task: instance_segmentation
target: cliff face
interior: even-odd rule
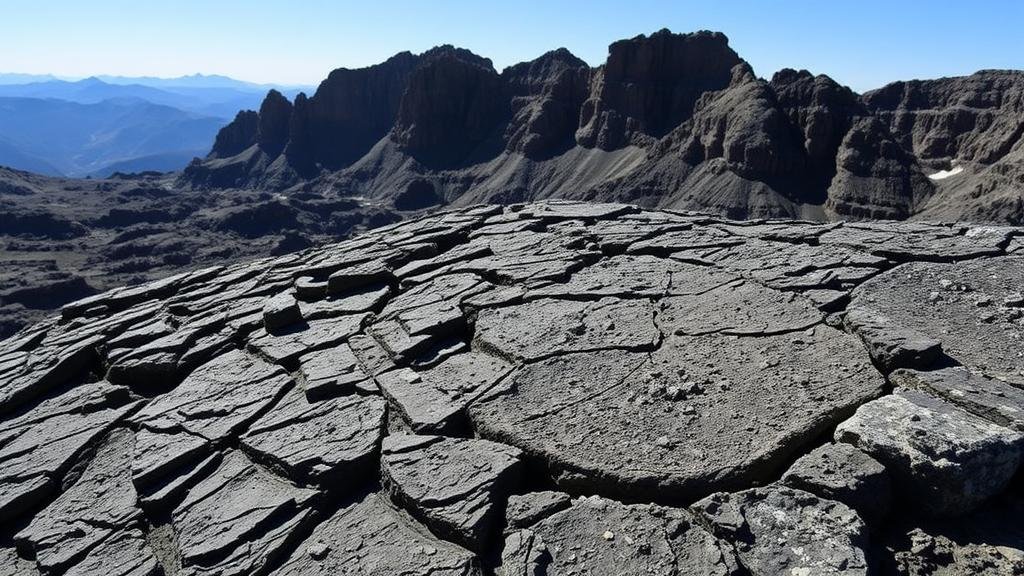
[[[695,104],[704,92],[719,90],[729,85],[732,67],[742,61],[730,47],[724,34],[707,32],[679,35],[663,30],[648,37],[642,36],[613,43],[610,47],[607,63],[595,75],[590,97],[581,110],[581,127],[577,134],[577,141],[582,146],[613,150],[629,144],[645,144],[669,131],[691,116]]]
[[[508,110],[503,82],[488,59],[480,57],[468,51],[450,46],[443,46],[424,53],[421,63],[410,75],[390,137],[406,152],[424,164],[441,167],[459,164],[491,135],[496,126],[507,116]]]
[[[722,33],[675,34],[663,31],[613,43],[604,65],[593,69],[563,48],[497,72],[487,58],[447,45],[416,55],[402,53],[381,64],[358,70],[335,69],[311,98],[300,94],[292,105],[277,93],[269,94],[259,113],[244,112],[220,133],[209,157],[188,167],[179,183],[194,187],[232,186],[283,189],[315,179],[342,194],[372,197],[387,204],[419,207],[438,203],[511,202],[553,197],[637,202],[649,206],[709,211],[736,217],[889,218],[923,217],[1013,219],[1021,207],[1012,201],[1024,194],[1021,140],[1024,133],[1024,72],[984,71],[968,77],[896,83],[861,96],[826,76],[785,68],[766,82],[730,48]],[[953,176],[942,180],[939,170],[954,170]]]
[[[545,54],[535,60],[518,64],[503,71],[502,76],[511,99],[510,105],[512,116],[504,135],[507,151],[520,153],[527,157],[538,160],[548,158],[572,146],[579,121],[581,107],[589,95],[591,70],[587,64],[563,48]]]

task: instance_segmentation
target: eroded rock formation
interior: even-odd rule
[[[208,159],[190,165],[179,182],[198,188],[240,186],[286,189],[311,181],[344,194],[371,197],[409,212],[440,204],[506,203],[551,198],[630,202],[652,207],[699,210],[734,217],[793,217],[817,219],[903,219],[915,216],[953,220],[1024,222],[1024,184],[1024,72],[991,70],[960,78],[898,82],[860,96],[825,75],[784,68],[767,81],[759,77],[718,32],[679,34],[662,31],[612,43],[605,62],[593,69],[563,48],[496,72],[488,59],[449,45],[416,55],[402,53],[379,65],[357,70],[335,69],[312,97],[298,96],[289,122],[279,97],[269,94],[258,119],[245,112],[222,131]],[[282,123],[289,124],[285,158],[277,158]],[[268,134],[268,123],[277,126],[271,143],[255,133]],[[410,188],[428,201],[409,201]]]
[[[627,573],[751,575],[866,574],[1014,574],[1024,570],[1024,541],[1012,512],[1024,505],[1018,475],[1024,442],[1022,375],[1024,228],[961,225],[739,221],[625,205],[554,202],[466,208],[393,225],[344,242],[281,257],[205,270],[89,297],[0,343],[0,568],[13,575],[291,575],[325,573],[426,575]]]

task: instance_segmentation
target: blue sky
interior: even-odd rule
[[[966,74],[981,68],[1024,68],[1024,1],[821,0],[702,2],[641,0],[615,2],[599,0],[410,1],[398,0],[357,1],[187,0],[162,1],[138,0],[4,0],[0,5],[0,71],[83,76],[99,74],[174,76],[198,72],[224,74],[249,81],[316,84],[334,67],[358,67],[376,63],[401,50],[420,52],[440,43],[452,43],[491,58],[498,69],[563,45],[594,66],[603,62],[609,42],[666,27],[678,32],[706,29],[725,31],[734,47],[764,78],[783,67],[804,68],[829,75],[859,91],[873,88],[893,80]]]

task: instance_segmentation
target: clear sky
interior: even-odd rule
[[[681,1],[637,0],[616,2],[601,0],[362,0],[358,1],[298,0],[0,0],[0,72],[50,73],[78,78],[95,74],[173,76],[195,73],[220,74],[257,82],[316,84],[333,68],[370,66],[401,50],[420,52],[440,43],[456,44],[492,59],[497,69],[563,46],[594,66],[603,62],[609,42],[666,27],[677,32],[708,29],[726,32],[734,48],[765,78],[784,66],[825,73],[861,92],[894,80],[966,74],[982,68],[1024,68],[1024,0],[845,0]]]

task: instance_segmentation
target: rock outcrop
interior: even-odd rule
[[[0,344],[0,567],[12,574],[273,576],[339,573],[422,575],[629,573],[749,575],[868,574],[877,566],[902,574],[1014,573],[1024,557],[1024,536],[1015,525],[1022,451],[1019,343],[1024,335],[1019,290],[1024,228],[967,225],[740,221],[626,205],[551,202],[459,209],[382,228],[356,238],[286,256],[214,268],[89,296]],[[935,341],[936,354],[879,356],[908,346],[910,333]]]
[[[767,81],[758,77],[721,33],[704,31],[682,35],[665,30],[612,43],[605,63],[593,69],[563,48],[496,72],[488,59],[449,45],[414,55],[405,52],[369,69],[333,71],[312,97],[298,96],[289,123],[285,158],[275,160],[280,140],[256,147],[255,124],[281,126],[285,105],[268,95],[270,120],[244,113],[222,131],[208,159],[190,165],[179,182],[198,188],[241,186],[283,189],[315,182],[343,194],[371,197],[411,213],[441,204],[506,203],[551,198],[630,202],[652,207],[698,210],[735,218],[886,219],[927,218],[1024,222],[1021,192],[1024,188],[1024,72],[986,70],[967,77],[895,83],[861,96],[823,75],[784,68]]]

